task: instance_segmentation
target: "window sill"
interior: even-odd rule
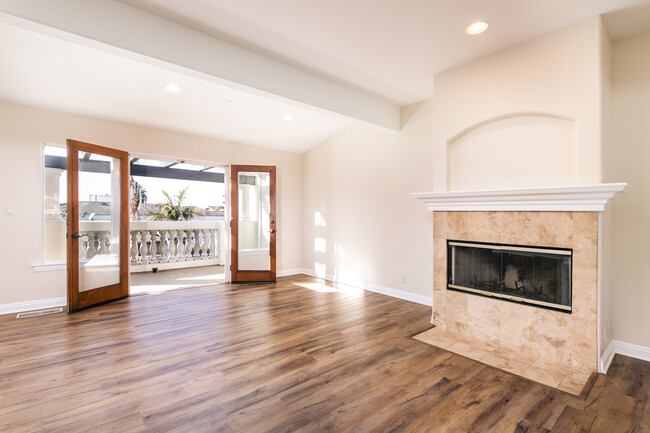
[[[67,268],[66,261],[51,261],[43,263],[33,264],[32,263],[32,267],[35,272],[42,272],[61,271],[65,271]]]

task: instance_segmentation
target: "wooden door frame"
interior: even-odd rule
[[[246,282],[276,282],[276,236],[277,232],[276,203],[276,166],[239,165],[230,165],[230,223],[231,253],[230,270],[231,282],[235,283]],[[268,172],[270,176],[269,199],[269,214],[270,228],[271,232],[269,238],[270,271],[248,270],[238,271],[238,211],[239,207],[238,194],[238,172]]]
[[[67,139],[67,174],[68,178],[67,191],[67,229],[66,233],[67,283],[67,309],[69,313],[95,305],[127,297],[129,293],[129,217],[128,213],[129,193],[129,156],[127,152],[79,141]],[[79,151],[95,153],[120,159],[120,254],[120,283],[79,293],[79,252],[78,241],[72,240],[72,234],[79,232],[78,175],[79,164],[78,155]]]

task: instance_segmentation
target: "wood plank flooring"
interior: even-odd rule
[[[306,276],[282,278],[277,284],[223,285],[136,296],[69,316],[62,314],[23,319],[0,315],[0,432],[351,432],[623,432],[650,433],[650,364],[617,355],[608,375],[600,375],[587,398],[583,400],[415,340],[409,337],[429,327],[430,308],[372,293],[331,285]]]

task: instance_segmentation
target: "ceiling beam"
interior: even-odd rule
[[[224,183],[224,173],[216,173],[163,167],[139,165],[130,163],[130,175],[148,177],[207,182]],[[110,165],[108,161],[80,160],[79,165],[80,171],[86,172],[110,174]],[[55,168],[63,170],[67,170],[67,158],[62,156],[44,155],[45,168]]]
[[[149,13],[115,0],[29,0],[0,0],[0,21],[19,26],[104,51],[191,76],[305,108],[338,115],[394,130],[400,129],[399,106],[306,72],[200,32]]]

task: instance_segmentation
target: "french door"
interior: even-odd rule
[[[67,139],[67,161],[68,181],[67,206],[67,313],[128,296],[129,288],[128,278],[129,274],[129,220],[128,213],[129,191],[129,153],[92,144]]]
[[[230,171],[231,251],[231,282],[276,282],[276,166],[232,165]]]

